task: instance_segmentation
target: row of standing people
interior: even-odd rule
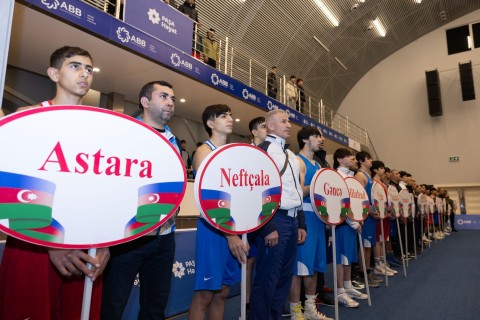
[[[286,103],[289,107],[298,111],[305,114],[308,111],[305,107],[306,101],[306,97],[304,87],[304,80],[293,75],[292,75],[286,83],[285,86],[285,95]],[[273,66],[270,71],[267,78],[267,92],[268,96],[274,99],[278,99],[278,89],[279,89],[277,77],[277,70],[279,69],[275,66]]]

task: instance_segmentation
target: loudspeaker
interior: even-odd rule
[[[426,71],[426,81],[428,98],[429,112],[430,116],[434,117],[435,116],[443,116],[443,111],[441,97],[440,85],[439,74],[437,69],[434,70]]]
[[[467,62],[459,63],[460,79],[461,83],[462,97],[463,101],[475,100],[475,93],[473,77],[472,68],[472,64],[470,60],[469,62]]]

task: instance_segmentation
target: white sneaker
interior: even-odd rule
[[[345,293],[340,294],[337,296],[339,305],[351,308],[355,308],[359,306],[359,303],[355,301],[345,292]]]
[[[381,275],[384,276],[385,274],[385,269],[381,266],[377,264],[374,269],[374,273],[377,275]],[[387,276],[394,276],[394,273],[387,270],[387,273],[386,271]]]
[[[386,266],[387,273],[391,273],[396,274],[398,273],[396,270],[392,269],[388,266],[388,263]],[[382,270],[386,270],[384,269],[385,267],[385,263],[383,262],[381,262],[380,266]]]
[[[333,319],[328,317],[319,311],[315,304],[312,305],[312,304],[306,302],[305,305],[305,307],[304,318],[310,320],[333,320]]]
[[[348,289],[346,289],[346,293],[350,298],[361,299],[361,300],[368,299],[368,295],[367,295],[356,290],[352,288]]]
[[[292,308],[292,303],[290,306],[291,320],[306,320],[302,311],[302,307],[301,304],[298,304],[293,307]]]

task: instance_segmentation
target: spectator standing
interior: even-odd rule
[[[287,104],[290,108],[295,109],[298,98],[298,94],[296,86],[296,78],[294,75],[290,76],[290,80],[287,82],[285,87]]]
[[[214,68],[217,68],[217,62],[219,59],[219,46],[218,42],[214,39],[215,35],[215,30],[211,27],[207,32],[207,38],[203,38],[203,47],[204,59],[205,63],[206,63]]]
[[[267,88],[268,96],[274,99],[277,99],[278,87],[277,79],[276,77],[277,67],[275,66],[274,65],[271,69],[271,71],[268,75],[267,80]]]

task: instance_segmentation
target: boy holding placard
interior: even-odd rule
[[[0,319],[56,319],[61,317],[67,319],[79,319],[81,314],[84,274],[94,281],[100,277],[110,257],[108,248],[98,248],[96,258],[90,257],[84,250],[71,250],[47,248],[31,244],[9,237],[7,241],[0,270]],[[82,99],[90,89],[93,76],[93,64],[91,56],[86,50],[76,47],[65,46],[56,50],[50,57],[50,66],[47,70],[49,78],[56,83],[56,96],[52,99],[33,106],[17,108],[17,111],[38,107],[57,105],[82,105]],[[95,281],[93,288],[93,295],[90,313],[90,319],[99,319],[101,291],[101,282]],[[92,264],[91,268],[87,268],[87,264]]]
[[[326,266],[326,248],[325,225],[318,217],[314,211],[310,197],[310,186],[312,178],[321,167],[314,159],[314,153],[323,147],[324,139],[322,135],[317,128],[310,126],[301,129],[297,134],[297,140],[301,150],[297,155],[300,167],[300,183],[303,193],[303,209],[305,216],[305,222],[308,230],[312,230],[304,243],[297,246],[297,252],[294,267],[293,277],[289,295],[291,319],[295,320],[304,318],[315,320],[326,320],[331,319],[318,311],[315,301],[316,296],[317,272],[325,272]],[[302,280],[305,286],[305,312],[303,315],[300,300],[300,290]]]
[[[361,225],[357,222],[351,220],[347,217],[346,221],[336,227],[336,256],[337,284],[338,301],[340,305],[353,308],[360,306],[353,298],[360,299],[368,299],[367,295],[360,292],[353,288],[351,280],[352,278],[351,264],[358,261],[358,255],[356,243],[356,233],[361,231]],[[355,157],[347,148],[340,148],[335,151],[334,156],[334,168],[344,179],[349,176],[353,176],[353,172],[349,169],[355,166]]]
[[[249,249],[237,235],[226,234],[214,228],[200,216],[198,220],[196,239],[196,252],[195,293],[190,307],[189,320],[203,320],[207,314],[209,320],[223,320],[225,302],[230,290],[230,286],[240,281],[241,276],[239,263],[246,263],[246,259]],[[230,108],[226,105],[220,104],[208,106],[202,114],[202,122],[210,138],[201,146],[197,148],[193,161],[193,168],[196,172],[203,161],[211,152],[227,143],[227,138],[233,129],[233,121]]]

